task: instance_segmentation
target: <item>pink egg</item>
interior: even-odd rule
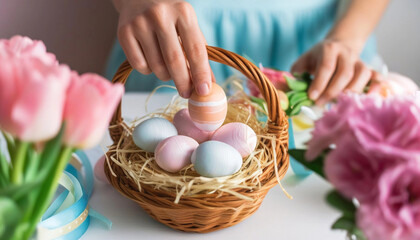
[[[194,91],[191,96],[188,102],[188,108],[190,116],[193,122],[199,129],[210,132],[214,131],[222,125],[226,117],[227,111],[227,99],[224,90],[220,86],[213,82],[211,93],[205,96],[200,96]]]
[[[173,123],[177,130],[179,135],[182,135],[190,137],[194,139],[199,143],[201,143],[210,139],[213,133],[214,132],[210,132],[204,131],[196,127],[190,117],[189,110],[186,108],[177,112],[174,117],[173,122]]]
[[[104,170],[104,166],[106,159],[105,155],[101,156],[99,159],[96,163],[94,167],[94,175],[96,178],[98,180],[102,182],[109,183],[109,182],[105,174]]]
[[[193,152],[198,146],[198,142],[191,138],[186,136],[178,135],[167,138],[160,142],[156,148],[155,153],[155,158],[158,165],[163,169],[169,172],[176,172],[187,166],[191,163],[191,156]]]
[[[230,145],[236,149],[240,153],[243,158],[251,154],[254,150],[256,146],[257,142],[257,138],[256,134],[251,127],[242,123],[236,122],[234,123],[229,123],[224,125],[217,130],[212,136],[212,140],[219,141],[223,142]]]

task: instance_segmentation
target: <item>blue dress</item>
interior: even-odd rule
[[[339,6],[339,0],[189,0],[196,12],[200,27],[209,45],[220,47],[248,57],[257,63],[261,63],[265,66],[288,71],[294,62],[301,55],[323,39],[326,35],[336,20]],[[160,81],[153,75],[143,75],[135,71],[131,75],[126,85],[126,91],[150,91],[161,84],[169,84]],[[106,77],[111,79],[120,65],[126,58],[120,45],[116,42],[112,50],[106,69]],[[211,66],[218,83],[221,83],[233,74],[233,69],[224,65],[212,62]],[[367,42],[361,57],[367,64],[376,54],[375,40],[372,36]]]

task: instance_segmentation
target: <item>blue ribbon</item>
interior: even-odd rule
[[[70,164],[69,163],[60,180],[60,185],[64,186],[64,191],[54,200],[43,216],[41,221],[38,225],[38,236],[42,238],[51,239],[67,240],[78,239],[87,231],[90,221],[90,217],[94,217],[102,222],[110,229],[112,222],[94,210],[88,207],[88,201],[93,191],[93,185],[94,181],[93,174],[93,170],[89,160],[85,153],[81,151],[77,151],[75,156],[80,160],[84,170],[84,174],[81,174],[75,167]],[[70,207],[65,205],[71,203]]]
[[[310,175],[312,172],[313,171],[309,170],[291,156],[290,157],[290,162],[292,170],[295,174],[297,176],[301,178],[304,178]],[[292,120],[293,119],[289,118],[289,149],[294,149],[296,148],[294,135],[293,128]]]

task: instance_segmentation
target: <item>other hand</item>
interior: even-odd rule
[[[342,91],[362,92],[364,88],[371,78],[372,72],[359,58],[359,49],[351,47],[350,45],[338,40],[332,40],[326,39],[301,56],[295,63],[292,68],[291,72],[308,72],[314,75],[314,79],[308,91],[310,98],[315,101],[318,105],[322,105],[339,95]]]

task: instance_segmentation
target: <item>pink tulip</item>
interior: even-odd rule
[[[49,139],[55,136],[58,132],[61,126],[66,91],[70,80],[70,70],[67,66],[54,64],[47,64],[43,61],[37,58],[31,58],[28,54],[28,57],[23,58],[0,56],[0,128],[24,141],[41,141]]]
[[[369,240],[416,240],[420,239],[420,169],[418,165],[418,160],[413,159],[411,163],[402,164],[397,167],[391,168],[384,172],[379,179],[378,186],[379,192],[377,201],[367,204],[362,204],[358,210],[357,219],[358,226],[361,228]]]
[[[125,88],[120,84],[112,84],[101,76],[94,74],[86,74],[79,76],[73,72],[71,83],[67,95],[64,114],[65,128],[64,140],[65,144],[69,146],[83,149],[92,147],[98,144],[106,131],[113,113],[123,94]]]
[[[24,58],[36,58],[48,65],[53,64],[58,64],[55,55],[46,51],[46,47],[42,41],[35,41],[27,37],[17,36],[13,36],[10,40],[6,39],[0,39],[0,56],[9,57],[14,57],[23,59]]]

